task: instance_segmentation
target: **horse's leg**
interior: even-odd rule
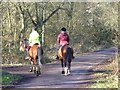
[[[66,73],[64,71],[63,60],[64,59],[61,59],[61,63],[62,69],[62,74]]]
[[[68,61],[65,61],[69,64],[67,64],[68,68],[67,73],[69,76],[71,68],[71,63],[73,55],[73,51],[72,48],[67,48],[67,56],[66,60]]]
[[[36,65],[34,57],[32,58],[31,59],[31,69],[35,74],[36,66]]]
[[[65,71],[65,77],[67,75],[68,71],[67,62],[65,61],[64,65],[65,63],[65,69],[64,67]]]
[[[38,76],[41,74],[40,70],[40,66],[38,61],[37,58],[37,54],[34,58],[34,66],[35,70],[34,68],[34,75],[35,73],[37,77]]]
[[[34,66],[32,61],[31,60],[31,64],[29,72],[31,72],[35,71],[35,64]]]
[[[71,70],[71,62],[68,62],[68,76],[70,74]]]
[[[42,58],[42,51],[40,47],[38,47],[38,58],[37,62],[39,66],[42,66],[42,62],[41,64]]]
[[[36,74],[35,72],[36,76],[39,76],[41,74],[40,67],[39,65],[36,65]]]
[[[30,59],[31,63],[30,61],[31,64],[29,72],[32,72],[33,70],[33,62],[31,57]]]
[[[29,72],[32,72],[33,70],[33,66],[30,66],[30,68]]]

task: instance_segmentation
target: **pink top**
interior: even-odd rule
[[[64,45],[69,44],[70,38],[68,34],[66,32],[62,31],[58,36],[57,40],[60,45]]]

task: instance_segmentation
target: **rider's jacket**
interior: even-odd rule
[[[57,40],[60,45],[64,45],[69,44],[70,38],[68,34],[66,32],[62,31],[58,36]]]
[[[29,36],[29,46],[32,46],[37,43],[38,44],[40,45],[40,37],[37,31],[32,31],[32,32]]]

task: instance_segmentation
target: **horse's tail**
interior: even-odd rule
[[[70,63],[72,59],[73,51],[74,50],[70,47],[68,47],[67,50],[67,58],[66,56],[67,62],[69,62]]]
[[[38,47],[38,65],[42,65],[41,60],[42,62],[42,58],[41,49],[42,48]]]

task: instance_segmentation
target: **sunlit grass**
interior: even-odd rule
[[[105,76],[109,74],[103,73],[95,73],[94,76]]]
[[[118,58],[114,58],[116,59],[114,60],[110,63],[105,65],[106,66],[104,66],[101,68],[107,72],[97,73],[96,73],[92,75],[96,77],[96,76],[100,79],[94,80],[97,82],[95,83],[90,87],[93,88],[118,88],[119,85],[117,84],[119,84],[118,79],[119,81],[118,74],[116,74],[118,67]]]
[[[3,74],[0,76],[0,82],[3,86],[7,86],[12,85],[17,81],[22,79],[22,77],[20,76],[14,75],[7,72],[2,71],[1,69],[0,72],[1,73]]]
[[[111,77],[102,78],[98,80],[95,81],[98,83],[93,84],[92,88],[118,88],[118,76],[109,76]]]
[[[1,64],[2,68],[4,65],[4,67],[8,67],[17,66],[25,66],[27,64],[23,64],[19,63],[21,64]]]

